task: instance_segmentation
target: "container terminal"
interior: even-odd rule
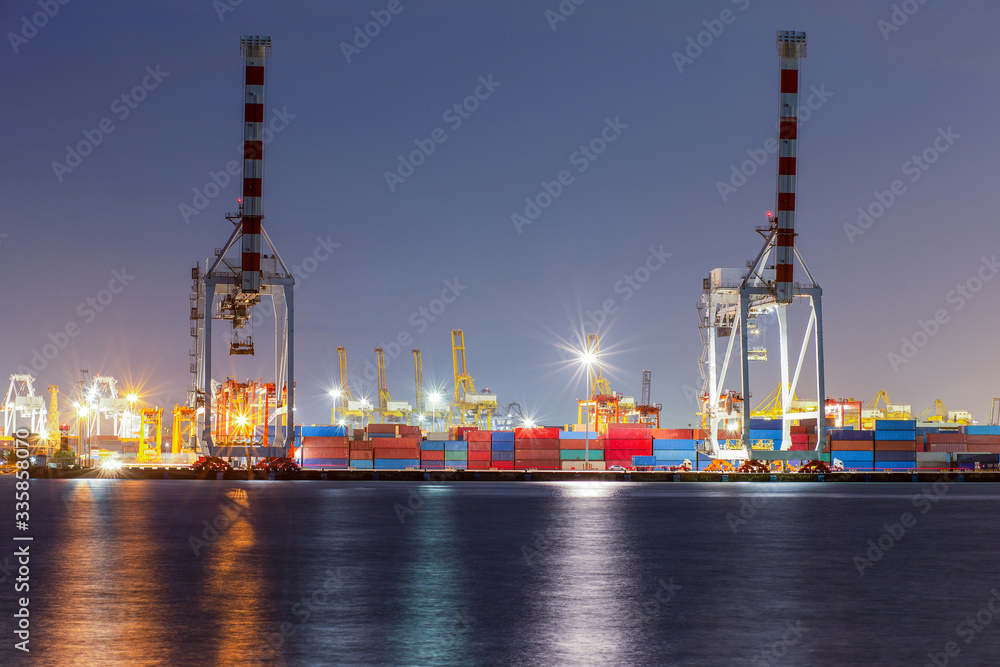
[[[451,331],[453,391],[424,385],[422,352],[413,348],[415,402],[393,400],[386,385],[384,351],[375,347],[378,397],[355,396],[349,384],[346,349],[338,346],[339,385],[329,390],[333,405],[329,425],[299,425],[287,416],[295,402],[294,281],[263,221],[265,67],[272,53],[270,36],[242,36],[239,50],[244,62],[242,194],[236,211],[225,215],[232,227],[225,244],[191,270],[189,368],[192,378],[186,402],[165,415],[165,407],[148,405],[134,388],[120,387],[116,377],[95,373],[78,384],[70,400],[59,402],[60,387],[48,385],[48,406],[31,374],[12,374],[2,408],[4,419],[0,443],[7,466],[29,455],[39,475],[119,474],[146,477],[281,475],[320,479],[568,479],[595,477],[668,480],[848,478],[899,480],[946,472],[993,481],[1000,456],[1000,398],[993,398],[988,423],[978,423],[969,411],[951,410],[940,400],[919,414],[880,391],[870,402],[826,396],[821,289],[795,243],[800,62],[806,57],[806,33],[778,30],[779,100],[776,206],[754,230],[764,241],[746,268],[715,268],[704,278],[697,312],[702,343],[699,428],[660,428],[661,404],[652,403],[650,371],[642,371],[640,400],[613,389],[603,373],[599,334],[589,334],[577,357],[588,378],[588,396],[577,400],[577,423],[554,426],[535,424],[517,403],[502,403],[490,389],[478,391],[467,367],[464,331]],[[274,309],[274,378],[243,381],[213,378],[213,335],[227,335],[229,356],[253,356],[255,343],[248,327],[254,308]],[[774,393],[755,406],[751,403],[750,379],[753,362],[766,361],[768,350],[760,342],[761,320],[778,322],[779,372]],[[808,309],[799,352],[789,347],[788,307]],[[815,400],[798,399],[799,378],[807,356],[815,372]],[[731,365],[740,367],[739,384],[727,377]]]

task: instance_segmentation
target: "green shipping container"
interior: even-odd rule
[[[468,457],[468,453],[465,451],[445,451],[445,461],[465,461]]]
[[[586,450],[582,449],[573,449],[571,450],[560,450],[560,460],[581,461],[587,460],[594,461],[604,461],[604,451],[597,449],[589,449],[589,456],[585,459]]]

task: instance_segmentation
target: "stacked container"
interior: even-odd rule
[[[467,442],[460,440],[444,441],[444,453],[445,467],[450,468],[463,469],[468,468],[468,451]]]
[[[301,434],[302,450],[302,464],[306,467],[341,468],[347,468],[349,464],[349,447],[346,427],[338,426],[313,426],[302,426]]]
[[[883,471],[904,470],[911,470],[916,468],[916,453],[917,449],[916,420],[876,420],[874,435],[874,469]],[[919,449],[923,450],[923,436],[921,436]]]
[[[559,429],[550,427],[539,427],[537,428],[514,428],[515,444],[515,469],[522,469],[533,468],[540,469],[561,469],[559,437]]]
[[[374,469],[373,452],[373,441],[362,439],[349,441],[349,464],[351,468],[370,469]]]
[[[652,457],[652,431],[647,425],[633,424],[613,424],[608,427],[607,437],[604,444],[605,458],[607,466],[618,465],[631,469],[634,465],[632,457]]]
[[[467,462],[468,469],[477,470],[485,470],[491,468],[492,454],[491,444],[492,440],[492,435],[490,431],[482,430],[465,431],[465,437],[467,444],[468,457]]]
[[[513,431],[500,431],[491,433],[491,467],[501,470],[513,470],[515,463],[515,435]]]
[[[445,468],[445,454],[444,450],[445,442],[443,441],[426,440],[420,443],[420,468],[437,470]]]
[[[652,452],[653,464],[657,467],[669,467],[682,465],[685,459],[696,465],[698,460],[696,448],[698,441],[693,438],[694,432],[689,429],[653,429]]]
[[[394,438],[376,438],[372,440],[373,446],[373,460],[375,469],[402,469],[419,467],[421,462],[420,449],[420,439],[412,437],[398,437]]]
[[[872,470],[874,463],[874,435],[873,431],[841,430],[829,430],[831,460],[835,458],[840,459],[844,466],[845,470]]]
[[[559,435],[559,453],[562,469],[569,470],[593,469],[600,470],[605,468],[604,452],[601,448],[597,433],[593,432],[560,430]]]

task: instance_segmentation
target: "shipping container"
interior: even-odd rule
[[[589,450],[589,454],[585,449],[580,449],[576,450],[560,450],[560,460],[569,461],[575,460],[582,461],[587,459],[592,460],[604,460],[604,453],[602,450],[594,449]]]
[[[476,451],[481,451],[490,452],[492,448],[492,442],[488,441],[467,441],[468,449],[469,452]]]
[[[559,439],[559,429],[552,427],[536,427],[532,428],[514,428],[514,434],[515,440],[528,439]]]
[[[488,462],[492,460],[492,453],[488,450],[484,451],[470,450],[468,453],[468,461],[471,465],[474,462]]]
[[[588,439],[594,441],[598,440],[598,434],[593,431],[588,432],[582,431],[577,432],[575,431],[559,431],[559,440],[584,440]]]
[[[484,430],[474,430],[466,432],[465,437],[466,441],[470,443],[475,442],[484,442],[489,443],[492,439],[492,431]]]
[[[514,460],[494,460],[490,466],[499,470],[514,470]]]
[[[875,431],[892,430],[913,431],[916,427],[917,422],[915,419],[903,420],[881,419],[875,419]]]
[[[876,430],[874,433],[876,442],[881,441],[892,441],[905,440],[914,441],[916,437],[914,429],[906,430],[898,429],[896,430],[886,430],[882,431]]]
[[[391,470],[411,468],[420,468],[420,459],[383,459],[374,461],[374,469],[379,470],[377,469]]]
[[[591,461],[589,464],[589,468],[584,469],[584,462],[580,461],[562,461],[562,470],[574,470],[578,471],[591,470],[603,470],[607,467],[604,461]]]
[[[444,455],[445,461],[463,461],[467,460],[468,456],[466,451],[452,450],[445,450]]]
[[[491,440],[493,443],[500,442],[514,442],[515,436],[513,431],[493,431],[491,435]]]
[[[513,462],[515,457],[513,451],[503,451],[493,450],[491,453],[491,457],[493,461]]]
[[[1000,426],[992,425],[967,425],[962,427],[962,430],[969,435],[983,435],[1000,436]]]
[[[304,458],[302,464],[305,467],[340,467],[344,468],[348,467],[349,460],[346,458]]]
[[[313,437],[347,437],[347,426],[319,425],[302,425],[300,433],[303,439]]]
[[[350,459],[350,467],[354,468],[365,469],[373,469],[374,465],[372,460],[368,460]]]
[[[370,450],[358,450],[351,448],[349,452],[349,458],[352,460],[366,460],[371,461],[373,458],[373,452]]]
[[[421,460],[426,461],[437,461],[442,462],[445,460],[444,451],[442,450],[438,450],[434,451],[425,451],[421,452]]]
[[[545,459],[560,460],[560,449],[520,449],[519,446],[516,450],[515,458],[536,459]]]
[[[373,457],[375,460],[384,459],[411,459],[420,457],[420,450],[414,447],[410,448],[390,448],[376,447],[373,451]]]
[[[499,451],[508,452],[514,452],[515,448],[515,444],[513,440],[508,441],[492,441],[491,446],[491,450],[495,452]]]
[[[446,441],[444,444],[445,451],[467,452],[467,443],[464,441]]]
[[[651,434],[654,439],[679,440],[693,440],[694,438],[692,429],[652,429]]]

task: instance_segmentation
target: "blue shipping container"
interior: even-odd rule
[[[653,456],[633,456],[632,461],[634,466],[650,466],[656,464],[656,458]]]
[[[588,440],[588,432],[559,431],[559,439],[576,440]],[[589,432],[589,440],[593,441],[597,440],[597,432]]]
[[[491,441],[495,443],[498,442],[514,442],[514,431],[494,431],[491,435]]]
[[[465,441],[444,441],[444,451],[467,451],[468,447],[468,443]]]
[[[427,440],[421,442],[421,451],[444,451],[445,447],[445,443],[442,441],[431,441]]]
[[[695,449],[700,441],[688,439],[652,439],[652,449],[675,450],[691,450]]]
[[[350,467],[354,468],[365,469],[374,469],[373,461],[369,460],[350,460]]]
[[[916,435],[914,430],[888,430],[886,431],[875,431],[875,441],[903,441],[907,440],[911,441],[915,440]]]
[[[875,422],[875,431],[890,430],[896,430],[911,431],[915,429],[917,422],[915,419],[905,420],[897,420],[877,419]]]
[[[962,429],[966,434],[975,435],[1000,435],[1000,426],[986,425],[967,425]]]
[[[515,449],[515,444],[513,440],[508,441],[493,441],[491,444],[491,448],[494,453],[499,451],[506,452],[513,452]]]
[[[494,449],[491,454],[492,460],[497,461],[514,461],[514,450],[503,451]]]
[[[348,429],[344,426],[320,425],[314,425],[310,426],[304,425],[301,428],[301,435],[304,437],[346,437]]]
[[[374,462],[374,469],[404,469],[409,467],[418,468],[420,467],[420,459],[376,459]]]

